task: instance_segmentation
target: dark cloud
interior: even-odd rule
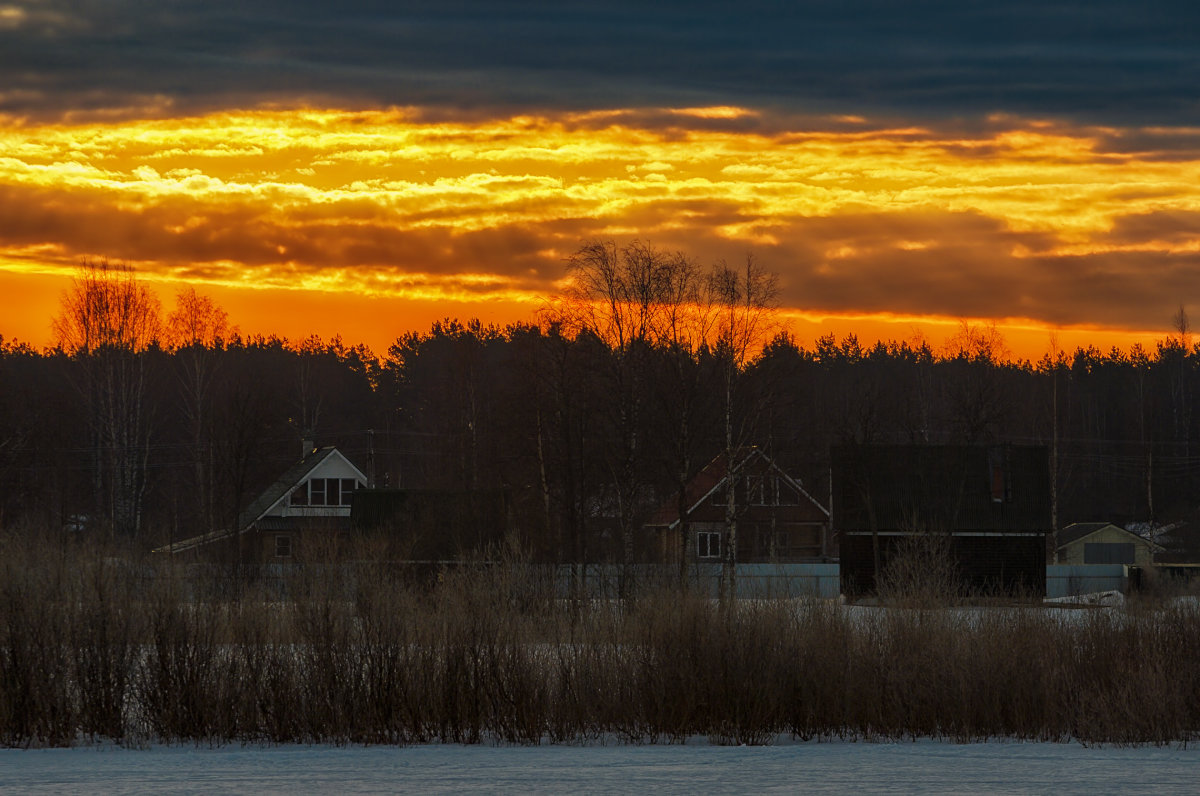
[[[433,2],[242,2],[111,0],[14,0],[0,32],[0,113],[55,116],[68,111],[137,113],[304,101],[345,106],[432,105],[470,113],[485,109],[580,109],[711,104],[749,105],[787,111],[946,119],[1000,112],[1110,123],[1175,125],[1200,123],[1200,5],[1188,2],[1128,3],[1115,0],[1063,3],[1028,0],[992,3],[825,0],[801,3],[753,2],[536,2],[484,0]]]

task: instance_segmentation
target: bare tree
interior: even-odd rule
[[[212,382],[219,363],[218,350],[235,330],[231,330],[226,312],[210,297],[197,294],[193,287],[177,292],[175,309],[167,318],[166,337],[180,365],[179,378],[184,410],[191,432],[194,484],[200,520],[206,531],[214,528],[213,489],[214,470],[213,449],[210,438],[211,396]]]
[[[705,352],[711,341],[716,321],[716,311],[710,281],[697,263],[680,252],[667,257],[661,283],[660,310],[655,316],[654,337],[668,365],[658,382],[656,392],[664,416],[668,421],[661,431],[664,441],[662,447],[677,495],[679,571],[681,582],[686,578],[690,534],[687,486],[694,464],[693,451],[700,439],[708,404],[705,400]]]
[[[621,248],[611,241],[597,241],[583,245],[567,262],[573,280],[559,315],[566,328],[577,333],[585,330],[611,346],[612,354],[608,377],[616,445],[611,448],[609,464],[621,538],[621,560],[625,574],[634,558],[634,533],[639,500],[644,490],[639,471],[644,462],[645,444],[643,430],[649,357],[654,341],[656,317],[661,311],[671,257],[644,242],[635,241]],[[621,591],[625,591],[627,578],[623,576]]]
[[[712,271],[709,288],[718,309],[716,327],[717,342],[716,351],[723,373],[724,452],[729,489],[726,504],[726,544],[723,553],[722,596],[731,601],[736,597],[737,534],[737,466],[741,458],[739,453],[749,435],[750,428],[747,422],[735,423],[737,391],[741,377],[753,356],[758,354],[775,330],[778,289],[778,277],[761,266],[752,255],[747,255],[743,266],[736,268],[720,262]],[[753,417],[753,412],[745,412],[743,418]]]
[[[124,264],[92,259],[82,261],[70,288],[61,298],[59,315],[52,321],[56,344],[79,364],[82,377],[78,383],[92,429],[93,481],[97,508],[105,515],[113,531],[135,535],[141,527],[147,461],[150,449],[150,410],[147,397],[146,349],[157,343],[160,331],[160,303],[155,295],[137,281],[135,270]]]

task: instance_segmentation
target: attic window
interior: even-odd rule
[[[351,506],[353,492],[362,486],[356,479],[314,478],[300,485],[291,495],[290,504],[294,506]]]

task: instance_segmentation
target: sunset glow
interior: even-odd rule
[[[0,133],[0,282],[34,274],[60,282],[84,256],[128,261],[167,297],[185,283],[219,295],[244,331],[335,334],[383,348],[397,335],[449,314],[503,322],[530,319],[565,278],[564,260],[585,240],[642,238],[659,247],[682,250],[704,263],[753,255],[781,275],[783,308],[802,340],[823,332],[906,338],[918,327],[934,338],[963,319],[992,320],[1021,338],[1018,353],[1035,357],[1052,328],[1117,344],[1153,336],[1200,283],[1195,265],[1200,251],[1200,153],[1180,155],[1179,142],[1197,138],[1196,130],[1122,130],[1002,117],[971,133],[924,127],[872,127],[865,118],[801,124],[742,108],[726,107],[525,115],[479,120],[427,121],[419,109],[376,111],[264,110],[109,123],[8,124]],[[0,333],[45,345],[55,303],[42,295],[36,312],[10,313]],[[311,312],[317,297],[330,300],[322,313]]]

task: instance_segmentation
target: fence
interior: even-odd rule
[[[796,598],[834,599],[840,595],[840,569],[838,563],[780,563],[772,564],[738,564],[735,572],[738,599]],[[273,565],[261,567],[228,567],[194,564],[178,568],[144,568],[135,573],[147,586],[164,577],[173,578],[196,598],[227,597],[237,593],[246,583],[254,582],[260,591],[284,597],[289,593],[289,583],[301,570],[297,565]],[[573,578],[581,574],[586,594],[591,598],[609,598],[658,586],[676,586],[680,577],[677,569],[669,566],[637,565],[626,568],[610,564],[591,564],[581,568],[568,565],[526,567],[525,576],[537,582],[549,577],[560,596],[571,594]],[[1047,565],[1046,570],[1046,597],[1059,598],[1112,590],[1127,591],[1130,577],[1124,564],[1108,565]],[[417,582],[435,583],[443,573],[462,567],[497,566],[493,563],[411,562],[389,566]],[[701,594],[714,598],[720,596],[721,564],[694,564],[688,567],[687,584]],[[346,574],[353,573],[357,565],[344,565]]]
[[[736,566],[736,583],[737,597],[742,599],[803,598],[834,599],[840,594],[839,567],[838,563],[779,563],[775,564],[740,564]],[[675,567],[648,566],[590,565],[579,569],[564,564],[558,568],[556,579],[560,594],[569,594],[574,573],[582,574],[586,594],[594,598],[612,597],[622,593],[622,584],[635,590],[678,583],[678,571]],[[720,564],[692,564],[687,569],[687,585],[701,594],[714,598],[719,597],[722,568]]]
[[[1125,591],[1127,583],[1126,568],[1123,564],[1098,564],[1094,565],[1047,565],[1046,570],[1046,598],[1061,598],[1106,591]]]

